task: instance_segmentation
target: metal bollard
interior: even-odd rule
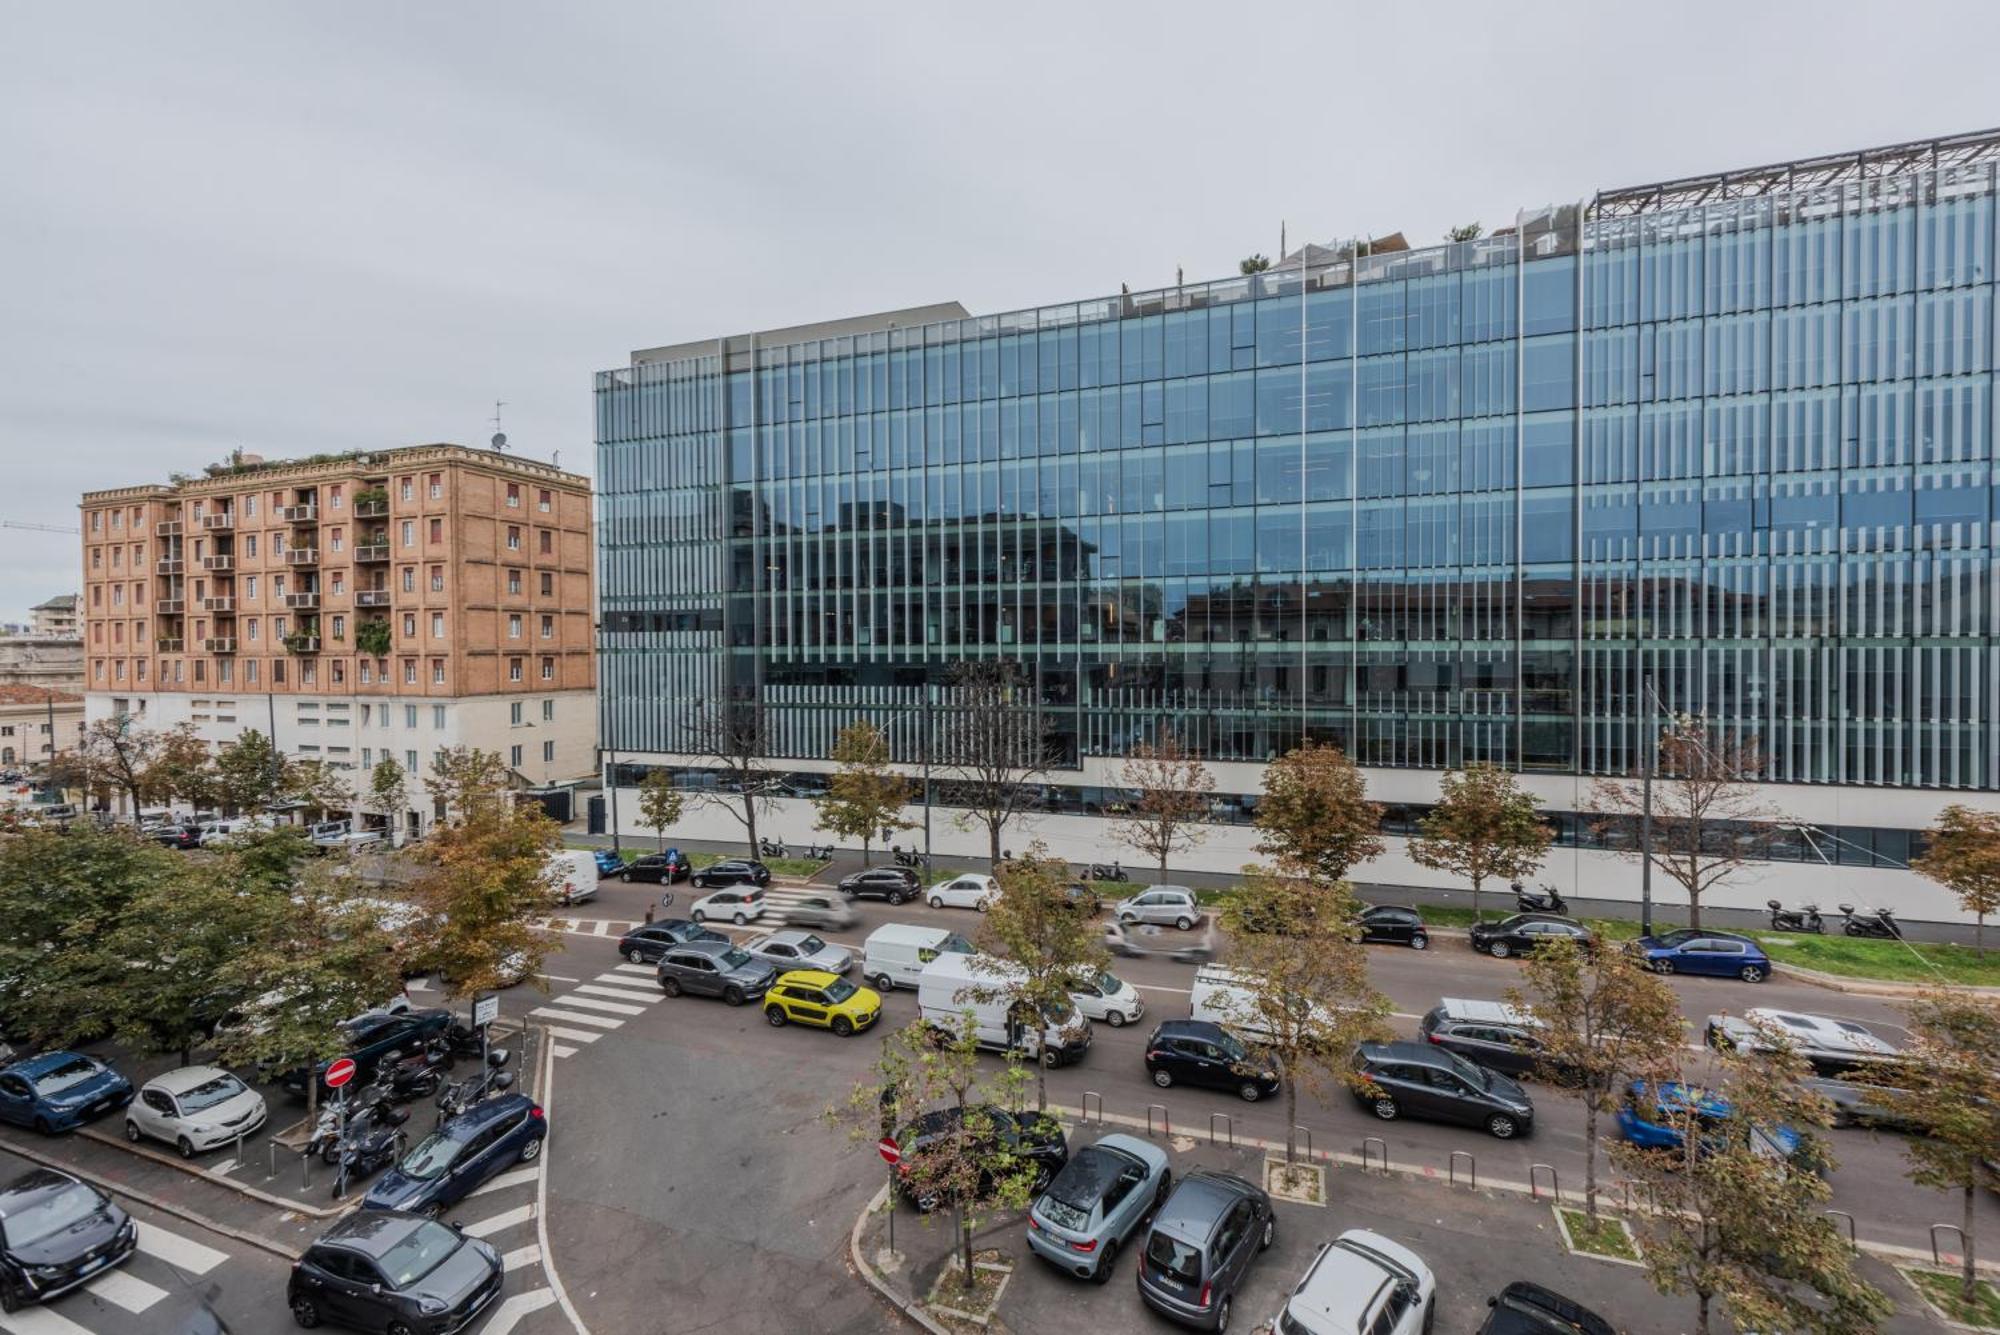
[[[1956,1225],[1948,1223],[1937,1223],[1930,1226],[1929,1235],[1934,1264],[1944,1266],[1945,1262],[1937,1241],[1939,1230],[1946,1229],[1958,1235],[1960,1254],[1964,1252],[1965,1242],[1963,1231]]]
[[[1222,1112],[1211,1112],[1209,1120],[1209,1142],[1212,1146],[1217,1143],[1216,1130],[1216,1124],[1218,1117],[1222,1122],[1228,1145],[1233,1149],[1236,1145],[1233,1128],[1233,1120],[1230,1114]]]
[[[1167,1110],[1164,1105],[1154,1104],[1149,1104],[1147,1108],[1147,1133],[1149,1137],[1155,1135],[1155,1112],[1158,1116],[1159,1133],[1171,1137],[1171,1128]]]
[[[1104,1124],[1103,1104],[1101,1095],[1096,1091],[1085,1090],[1082,1096],[1081,1122],[1087,1126],[1091,1121],[1091,1110],[1094,1099],[1097,1111],[1096,1121],[1100,1125]]]
[[[1823,1212],[1828,1216],[1840,1220],[1844,1220],[1849,1238],[1850,1249],[1858,1251],[1858,1243],[1855,1217],[1851,1213],[1836,1209],[1829,1209]]]
[[[1304,1133],[1305,1157],[1309,1162],[1314,1156],[1314,1148],[1312,1132],[1309,1128],[1301,1124],[1294,1124],[1287,1143],[1288,1157],[1296,1157],[1299,1133]]]
[[[1557,1204],[1562,1204],[1558,1178],[1556,1169],[1551,1165],[1536,1163],[1530,1165],[1530,1177],[1531,1199],[1537,1200],[1541,1199],[1539,1187],[1539,1173],[1544,1172],[1548,1174],[1551,1196]]]
[[[1386,1142],[1380,1138],[1371,1136],[1363,1139],[1361,1143],[1361,1168],[1365,1171],[1369,1168],[1371,1157],[1371,1145],[1379,1153],[1381,1161],[1381,1171],[1386,1174],[1391,1172]]]
[[[1456,1186],[1456,1163],[1462,1157],[1468,1162],[1468,1186],[1476,1191],[1476,1161],[1471,1151],[1453,1150],[1448,1161],[1448,1185]]]

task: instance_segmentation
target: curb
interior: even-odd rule
[[[591,1335],[571,1300],[557,1272],[548,1233],[547,1190],[552,1171],[549,1154],[545,1149],[537,1186],[536,1209],[537,1240],[541,1251],[541,1266],[561,1311],[566,1315],[577,1335]],[[545,1115],[553,1106],[554,1045],[546,1031],[546,1026],[535,1026],[541,1033],[541,1075],[538,1101],[543,1105]]]
[[[351,1203],[337,1206],[316,1206],[267,1192],[246,1183],[233,1181],[225,1176],[217,1176],[192,1163],[142,1145],[132,1144],[122,1136],[115,1136],[93,1127],[85,1127],[76,1131],[79,1138],[111,1146],[139,1158],[177,1170],[197,1179],[265,1204],[310,1217],[325,1219],[337,1217],[353,1207]]]
[[[1808,969],[1773,958],[1773,973],[1787,975],[1800,982],[1834,991],[1853,994],[1908,998],[1919,997],[1927,985],[1854,978]],[[1959,984],[1941,981],[1928,986],[1949,988],[1955,993],[1995,998],[2000,998],[2000,988]]]
[[[864,1257],[861,1245],[861,1235],[868,1218],[888,1200],[888,1186],[881,1186],[858,1214],[850,1231],[849,1248],[851,1262],[863,1279],[877,1294],[900,1314],[931,1335],[951,1335],[948,1331],[923,1312],[921,1303],[914,1298],[906,1299],[896,1293]]]

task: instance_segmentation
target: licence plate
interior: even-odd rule
[[[105,1264],[108,1257],[100,1256],[87,1261],[79,1268],[79,1274],[86,1274],[91,1272]]]

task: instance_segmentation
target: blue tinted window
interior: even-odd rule
[[[1406,340],[1403,285],[1399,282],[1388,281],[1363,285],[1359,289],[1360,354],[1364,355],[1402,350]]]
[[[1575,279],[1575,261],[1572,256],[1527,263],[1523,273],[1524,305],[1522,325],[1524,333],[1530,335],[1564,332],[1574,329]]]
[[[1522,408],[1528,411],[1573,407],[1575,401],[1574,368],[1574,335],[1550,335],[1523,341]]]
[[[1573,481],[1573,413],[1532,414],[1523,420],[1521,484],[1529,487],[1567,485]]]
[[[1573,498],[1567,489],[1545,492],[1524,492],[1522,503],[1522,561],[1529,563],[1568,561],[1572,558]]]

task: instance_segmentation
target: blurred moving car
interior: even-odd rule
[[[1808,1063],[1820,1076],[1839,1076],[1865,1070],[1889,1070],[1901,1061],[1901,1050],[1858,1022],[1827,1016],[1755,1006],[1738,1015],[1724,1013],[1707,1016],[1703,1041],[1712,1048],[1754,1051],[1784,1046]]]
[[[1173,1181],[1167,1153],[1148,1141],[1114,1132],[1075,1153],[1031,1205],[1027,1222],[1027,1240],[1031,1251],[1063,1269],[1101,1284],[1110,1278],[1118,1252],[1146,1217],[1166,1199]]]
[[[46,1302],[130,1258],[137,1245],[136,1227],[123,1209],[105,1194],[67,1174],[50,1168],[33,1168],[0,1188],[0,1311],[11,1314],[28,1304]],[[50,1314],[45,1327],[52,1332],[72,1329],[71,1324]],[[8,1324],[8,1330],[44,1330],[44,1324]]]
[[[1641,1079],[1630,1082],[1615,1114],[1620,1137],[1639,1148],[1680,1151],[1685,1145],[1684,1128],[1697,1134],[1696,1153],[1705,1141],[1723,1135],[1733,1115],[1730,1103],[1718,1094],[1684,1082],[1668,1081],[1653,1085]],[[1802,1146],[1799,1134],[1787,1126],[1750,1126],[1751,1143],[1760,1153],[1791,1160]]]
[[[858,916],[851,904],[838,896],[824,893],[809,893],[781,906],[778,911],[780,920],[792,926],[832,930],[843,930],[857,923]]]

